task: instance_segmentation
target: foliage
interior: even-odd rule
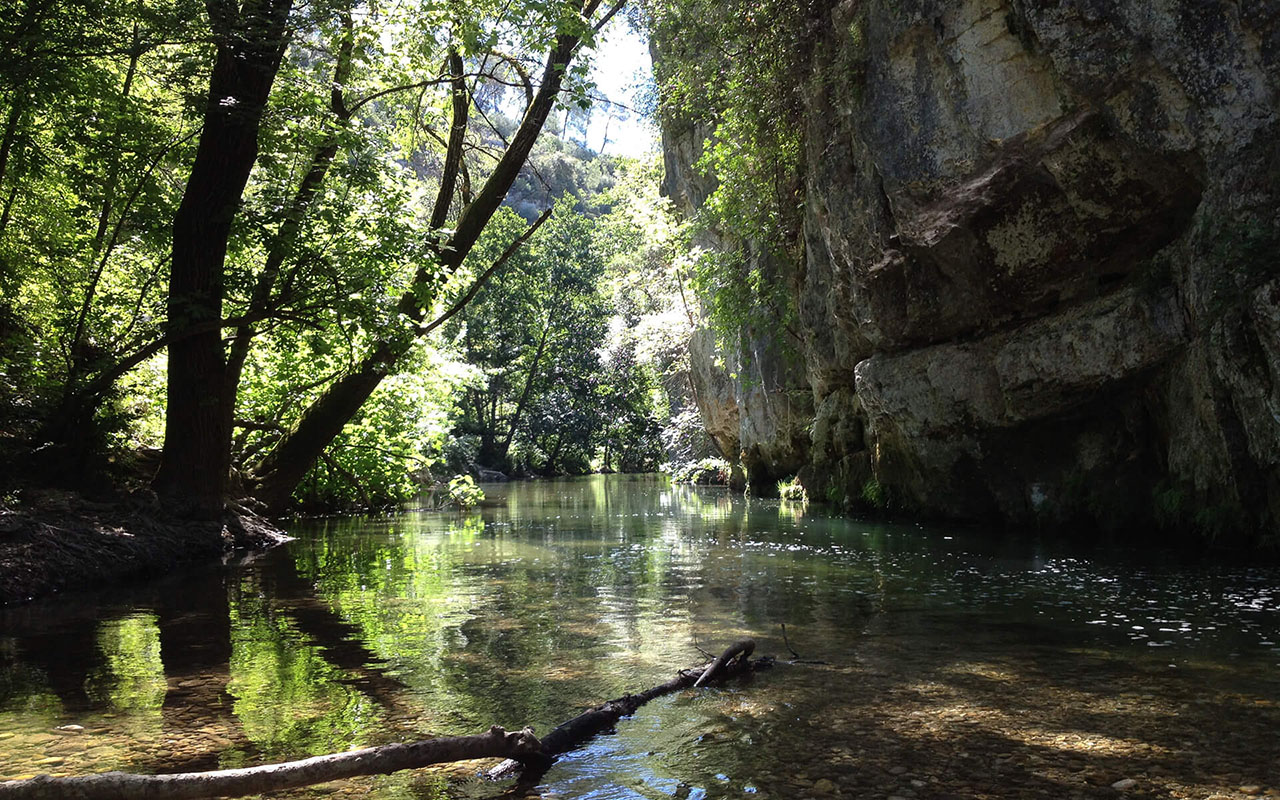
[[[447,266],[460,216],[525,118],[525,79],[539,80],[551,45],[565,33],[582,37],[588,50],[596,35],[569,2],[468,3],[321,1],[293,6],[284,53],[262,116],[252,173],[238,201],[212,308],[221,310],[228,404],[235,491],[254,490],[264,459],[294,437],[308,412],[385,350],[373,373],[379,385],[303,476],[294,498],[308,508],[366,508],[402,503],[446,456],[458,472],[477,460],[531,473],[655,469],[666,444],[694,455],[695,419],[682,389],[691,316],[675,259],[680,236],[658,191],[661,164],[601,157],[574,143],[591,91],[583,58],[573,58],[548,124],[562,135],[541,138],[499,212],[459,271]],[[7,449],[51,443],[97,453],[159,446],[167,411],[165,350],[174,222],[198,148],[220,35],[204,3],[0,0],[0,335],[0,424]],[[553,200],[557,214],[427,346],[418,342],[426,321],[448,309]],[[456,189],[436,202],[449,173],[446,150],[457,112],[449,76],[456,55],[464,66],[468,109]],[[669,415],[683,420],[678,434],[660,426]]]
[[[673,482],[700,485],[728,485],[732,474],[731,465],[723,459],[714,457],[680,465],[672,465],[668,467]]]
[[[0,428],[37,440],[55,415],[71,413],[64,402],[68,390],[116,356],[157,335],[163,307],[162,263],[168,248],[168,227],[189,148],[188,128],[200,78],[194,66],[207,55],[205,44],[173,45],[167,42],[194,38],[181,35],[200,7],[185,1],[165,4],[32,0],[5,0],[0,6],[0,254]],[[128,415],[79,410],[80,436],[62,441],[80,451],[99,448],[128,422]]]
[[[610,333],[611,298],[606,292],[607,260],[617,245],[614,226],[577,211],[577,201],[567,195],[556,204],[554,216],[474,299],[449,329],[449,338],[464,359],[478,367],[484,378],[465,390],[457,436],[475,436],[480,443],[476,457],[484,465],[521,474],[571,474],[591,471],[597,459],[604,470],[647,471],[657,467],[658,428],[652,412],[652,379],[637,359],[634,340]],[[494,236],[478,244],[479,263],[486,263],[520,222],[515,213],[505,212],[494,219]]]
[[[777,490],[780,498],[784,501],[802,503],[808,503],[808,495],[806,489],[796,476],[787,479],[779,480],[777,484]]]
[[[553,45],[565,34],[582,38],[556,100],[563,119],[590,103],[585,59],[596,34],[571,2],[413,2],[396,6],[355,0],[294,4],[285,54],[266,105],[251,177],[239,201],[215,298],[233,342],[227,349],[236,460],[242,469],[285,440],[308,404],[358,367],[361,356],[387,341],[402,355],[416,335],[407,290],[424,313],[439,297],[449,274],[441,266],[459,209],[493,171],[492,153],[505,148],[527,101],[518,77],[540,72]],[[164,411],[163,357],[172,228],[199,139],[218,36],[205,5],[197,2],[0,0],[0,425],[8,442],[28,448],[50,442],[87,451],[152,445]],[[438,450],[452,384],[409,356],[386,371],[413,370],[379,393],[344,429],[304,481],[309,502],[370,505],[402,499]],[[432,224],[434,197],[444,184],[446,139],[456,114],[450,82],[441,78],[447,55],[457,53],[467,74],[469,115],[462,143],[462,179],[444,225]],[[611,185],[609,164],[564,143],[552,142],[535,159],[533,173],[563,171],[581,201]]]
[[[484,500],[485,496],[484,491],[476,485],[474,479],[469,475],[456,475],[448,482],[446,503],[464,509],[474,507]]]
[[[325,510],[387,507],[402,504],[416,495],[421,484],[430,480],[432,467],[441,460],[448,431],[456,414],[454,394],[471,376],[461,365],[444,363],[441,354],[431,352],[429,361],[425,353],[417,368],[389,378],[375,392],[356,418],[347,425],[301,482],[296,496],[304,508]]]
[[[819,13],[811,0],[654,0],[645,6],[651,32],[661,55],[658,75],[662,114],[670,127],[692,136],[709,129],[696,167],[714,188],[698,210],[687,233],[689,271],[710,322],[726,339],[735,338],[744,326],[754,325],[761,330],[776,330],[776,321],[792,316],[787,288],[778,264],[799,258],[802,209],[803,140],[799,120],[803,109],[802,90]]]
[[[656,157],[646,160],[623,161],[617,165],[615,186],[601,199],[611,209],[600,221],[609,245],[609,272],[614,313],[610,325],[607,350],[611,359],[630,365],[622,374],[635,376],[626,397],[632,405],[626,416],[630,427],[618,432],[616,440],[627,444],[643,434],[646,470],[658,461],[687,462],[708,454],[711,446],[694,403],[689,378],[689,343],[694,327],[694,310],[688,305],[682,268],[676,257],[684,243],[670,201],[660,195],[662,164]],[[654,422],[657,426],[657,441],[653,440]]]
[[[890,503],[889,490],[876,479],[871,478],[864,483],[860,491],[860,499],[869,508],[880,510],[886,509]]]

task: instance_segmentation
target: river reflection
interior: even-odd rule
[[[121,593],[58,599],[0,612],[0,778],[102,771],[177,771],[247,765],[430,735],[480,732],[492,724],[543,731],[603,699],[650,687],[740,635],[754,635],[765,653],[817,662],[783,666],[745,685],[666,697],[555,766],[541,791],[569,797],[836,796],[1109,796],[1111,783],[1138,769],[1151,797],[1280,787],[1279,740],[1280,576],[1275,569],[1155,567],[1127,556],[1081,557],[1028,538],[843,520],[774,501],[748,501],[722,491],[671,486],[658,478],[600,477],[485,487],[490,498],[475,512],[301,521],[291,527],[298,541],[245,563],[183,575]],[[468,779],[472,768],[350,780],[325,789],[375,797],[493,796],[506,788]]]

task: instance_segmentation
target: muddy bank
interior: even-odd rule
[[[167,514],[151,495],[141,493],[113,503],[90,502],[71,492],[22,491],[16,502],[0,504],[0,604],[20,603],[63,591],[91,588],[118,582],[162,574],[177,567],[216,560],[236,551],[266,549],[287,540],[287,536],[264,518],[229,510],[219,522],[198,522],[177,519]]]

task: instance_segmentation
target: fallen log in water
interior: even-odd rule
[[[528,728],[520,732],[508,732],[494,725],[486,734],[432,739],[411,743],[398,743],[278,764],[210,772],[147,775],[113,772],[81,777],[58,778],[42,775],[28,780],[0,782],[0,800],[190,800],[258,794],[326,782],[354,776],[386,773],[440,763],[494,757],[521,757],[541,753],[541,744]]]
[[[748,657],[754,651],[755,643],[753,639],[743,639],[731,645],[707,667],[681,670],[673,679],[638,694],[630,694],[601,704],[563,723],[541,740],[541,747],[538,753],[508,759],[486,773],[486,778],[501,780],[523,772],[521,776],[523,782],[535,782],[550,766],[557,756],[572,750],[593,736],[612,728],[621,717],[631,715],[641,706],[657,697],[691,687],[701,686],[712,680],[717,680],[749,672],[757,667],[771,665],[771,660],[750,661]]]
[[[497,780],[520,773],[523,782],[535,782],[557,758],[595,735],[610,729],[620,718],[634,713],[640,706],[664,694],[745,673],[772,663],[771,659],[748,660],[756,644],[749,638],[734,643],[707,667],[682,670],[672,679],[641,693],[610,700],[558,726],[540,741],[529,727],[520,732],[508,732],[496,725],[484,734],[392,744],[278,764],[209,772],[148,775],[114,772],[87,776],[59,778],[43,775],[31,779],[0,782],[0,800],[194,800],[265,793],[362,775],[380,774],[441,763],[494,757],[507,759],[485,775]]]

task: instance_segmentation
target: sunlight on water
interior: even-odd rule
[[[480,732],[492,724],[545,731],[595,703],[659,683],[737,637],[753,635],[761,652],[789,658],[793,647],[807,663],[780,666],[748,683],[663,697],[556,765],[541,790],[559,797],[636,798],[888,794],[922,798],[949,779],[956,794],[991,793],[990,777],[1006,769],[1018,796],[1048,796],[1086,776],[1142,761],[1184,763],[1186,748],[1225,747],[1250,732],[1224,718],[1273,719],[1280,696],[1280,574],[1270,568],[1152,567],[1124,556],[1086,558],[1032,539],[838,519],[807,508],[670,485],[659,479],[613,476],[485,487],[490,497],[479,511],[304,521],[292,526],[297,542],[246,562],[98,597],[67,598],[4,611],[0,619],[0,772],[4,778],[120,769],[162,771],[241,766],[430,735]],[[375,797],[491,797],[506,788],[478,781],[472,767],[347,781],[336,790]],[[1151,772],[1168,787],[1217,785],[1200,774],[1163,766]],[[1239,747],[1221,783],[1263,781]],[[936,776],[912,765],[922,760],[951,764]],[[1219,732],[1199,743],[1199,728],[1213,722]]]

